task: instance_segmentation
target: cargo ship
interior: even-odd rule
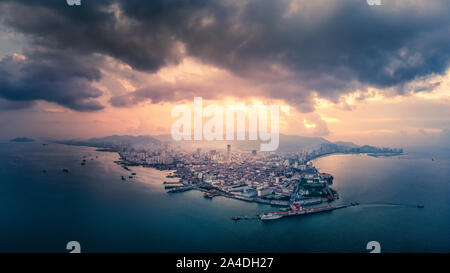
[[[300,206],[296,205],[298,206],[293,206],[293,210],[288,210],[266,213],[268,214],[263,214],[259,215],[259,218],[264,221],[267,220],[272,220],[279,219],[283,217],[290,216],[304,215],[322,212],[329,211],[333,210],[347,207],[347,205],[336,206],[328,205],[310,208],[304,208]]]
[[[262,214],[260,215],[260,219],[264,221],[267,220],[274,220],[279,219],[283,217],[283,215],[273,213],[269,213],[267,214]]]

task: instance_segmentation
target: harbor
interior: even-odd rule
[[[336,151],[324,149],[308,153],[266,154],[255,152],[240,152],[231,153],[231,145],[227,145],[225,155],[214,150],[204,153],[199,149],[193,153],[187,153],[175,160],[168,160],[166,155],[171,153],[169,148],[165,147],[163,153],[166,157],[159,157],[157,163],[165,166],[156,169],[171,169],[170,173],[165,176],[170,181],[164,181],[163,186],[167,193],[172,194],[195,190],[202,192],[205,199],[211,200],[217,197],[223,197],[247,202],[279,207],[279,210],[260,214],[255,216],[240,216],[232,217],[233,221],[244,220],[255,220],[266,221],[279,219],[290,216],[300,216],[326,212],[359,205],[359,203],[332,205],[331,203],[341,198],[339,194],[332,186],[334,178],[331,174],[321,172],[313,165],[312,160]],[[133,152],[124,151],[119,153],[121,161],[115,161],[127,171],[131,171],[130,166],[141,165],[145,167],[154,167],[155,162],[151,160],[144,153],[145,163],[136,160],[142,157]],[[423,205],[416,205],[417,208],[423,208]]]

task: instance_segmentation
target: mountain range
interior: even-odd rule
[[[235,140],[230,141],[226,140],[220,141],[188,141],[184,140],[180,141],[174,141],[171,136],[166,134],[167,135],[140,135],[136,136],[126,135],[115,135],[98,138],[93,138],[86,140],[77,140],[57,141],[60,143],[75,145],[103,147],[114,145],[128,145],[138,147],[153,144],[169,144],[182,147],[186,149],[198,149],[196,148],[209,149],[224,150],[228,144],[232,146],[232,149],[241,150],[259,150],[261,141],[257,140],[255,141],[245,140],[241,141]],[[280,134],[279,147],[277,151],[284,152],[316,149],[320,147],[324,144],[335,145],[350,148],[354,148],[361,147],[351,142],[331,142],[321,137],[311,137]]]

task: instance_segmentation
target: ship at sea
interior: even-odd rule
[[[282,210],[259,215],[259,218],[264,221],[265,220],[274,220],[279,219],[283,217],[290,216],[304,215],[322,212],[335,210],[338,209],[348,207],[348,205],[334,206],[330,205],[326,205],[317,207],[309,208],[304,208],[296,204],[296,206],[292,206],[292,210]]]
[[[260,217],[261,220],[274,220],[279,219],[283,217],[283,215],[271,213],[267,213],[269,214],[261,214]]]

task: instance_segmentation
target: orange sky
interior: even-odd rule
[[[450,142],[450,20],[448,16],[450,5],[447,0],[421,1],[391,0],[380,6],[369,6],[364,1],[348,0],[339,1],[323,0],[312,1],[292,0],[269,1],[255,0],[206,1],[195,5],[189,1],[182,5],[152,1],[132,1],[114,0],[77,7],[60,6],[51,1],[33,2],[0,1],[0,124],[4,129],[0,133],[0,140],[21,136],[61,138],[68,139],[98,137],[115,134],[169,134],[174,120],[170,115],[173,106],[182,103],[192,106],[194,97],[202,97],[205,104],[232,105],[275,104],[280,106],[280,131],[285,134],[320,137],[330,140],[385,146],[423,145],[429,143],[448,146]]]
[[[389,145],[412,145],[433,138],[439,138],[444,128],[450,124],[450,75],[429,77],[426,81],[440,81],[441,85],[432,92],[411,94],[406,96],[389,95],[389,90],[371,89],[366,97],[360,98],[361,94],[356,92],[341,97],[337,103],[319,97],[315,98],[315,110],[305,114],[282,100],[268,100],[251,94],[258,94],[257,88],[223,70],[203,64],[193,59],[187,59],[179,65],[168,67],[153,75],[142,73],[138,82],[142,85],[155,81],[183,86],[204,83],[214,94],[215,99],[205,100],[205,104],[231,105],[242,104],[249,106],[260,103],[281,105],[280,133],[309,136],[320,136],[335,141],[352,141],[358,144]],[[11,115],[17,123],[8,125],[18,131],[8,136],[24,135],[38,137],[75,138],[97,137],[114,134],[169,134],[171,126],[175,119],[170,117],[170,111],[175,104],[164,102],[154,104],[150,101],[141,102],[132,107],[123,108],[110,106],[101,111],[84,113],[71,110],[52,103],[41,101],[34,107],[27,110],[4,112],[0,118],[2,124],[7,124]],[[106,103],[111,97],[111,90],[118,90],[127,94],[135,91],[140,86],[120,74],[132,68],[122,64],[117,70],[105,71],[105,79],[95,84],[106,92],[100,99]],[[250,95],[243,98],[231,95],[223,96],[219,93],[229,94],[237,91],[244,92],[248,88]],[[191,100],[186,99],[185,103],[192,106],[193,96]],[[25,128],[17,125],[28,124]]]

